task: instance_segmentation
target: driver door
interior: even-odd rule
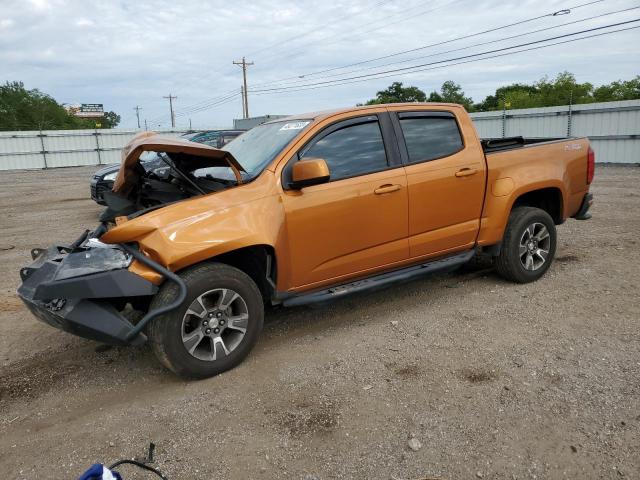
[[[368,274],[407,259],[409,255],[408,236],[408,199],[406,174],[400,163],[389,115],[385,114],[362,116],[338,122],[323,129],[302,148],[291,162],[306,158],[323,158],[329,167],[330,179],[327,183],[306,187],[299,190],[285,190],[282,198],[286,217],[286,237],[288,245],[289,290],[306,290]],[[287,167],[282,176],[286,188]]]

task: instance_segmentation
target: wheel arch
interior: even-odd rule
[[[522,206],[526,206],[539,208],[547,212],[551,217],[556,225],[558,225],[564,222],[564,204],[563,195],[561,189],[555,186],[534,189],[521,193],[513,199],[510,210],[510,213],[515,208]]]
[[[275,250],[273,246],[266,244],[256,244],[227,251],[204,260],[203,262],[219,262],[236,268],[247,274],[257,285],[263,297],[264,302],[268,303],[274,295],[277,278],[277,262]]]
[[[488,192],[480,227],[477,244],[482,247],[487,247],[499,244],[502,240],[510,215],[514,208],[521,206],[529,206],[539,208],[549,213],[556,225],[563,223],[566,218],[565,212],[566,198],[563,182],[546,182],[527,185],[515,190],[508,195],[496,195]]]

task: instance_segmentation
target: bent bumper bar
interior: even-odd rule
[[[74,251],[72,247],[54,246],[46,250],[33,250],[34,263],[20,271],[23,282],[17,293],[36,318],[54,327],[82,337],[113,345],[119,345],[143,343],[146,339],[138,325],[133,325],[114,307],[110,300],[152,295],[157,292],[158,287],[143,278],[128,271],[122,264],[123,249],[113,253],[108,249],[93,249]],[[106,271],[96,271],[96,265],[90,265],[89,256],[100,257]]]

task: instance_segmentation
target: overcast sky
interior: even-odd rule
[[[122,127],[135,127],[135,105],[141,106],[141,119],[148,118],[150,127],[170,126],[168,102],[163,96],[176,95],[177,127],[186,127],[191,118],[194,127],[228,126],[243,114],[240,99],[241,69],[231,63],[244,56],[255,64],[248,69],[250,115],[290,114],[351,105],[368,100],[395,80],[430,92],[452,78],[477,102],[505,83],[529,82],[567,70],[575,74],[578,80],[599,84],[640,74],[640,29],[633,30],[465,64],[429,66],[430,70],[414,73],[403,72],[333,87],[299,91],[251,93],[279,85],[304,85],[458,57],[639,18],[640,9],[620,13],[480,46],[474,45],[640,5],[639,0],[609,0],[573,9],[570,14],[551,16],[496,31],[368,63],[323,73],[318,72],[448,40],[584,4],[591,0],[515,1],[432,0],[279,1],[207,1],[143,0],[130,1],[52,0],[0,0],[0,81],[23,81],[27,88],[37,88],[63,103],[100,103],[122,115]],[[617,29],[638,26],[640,22],[610,28]]]

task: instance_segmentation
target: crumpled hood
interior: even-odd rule
[[[202,167],[222,167],[227,166],[232,169],[239,183],[243,182],[239,172],[245,171],[231,153],[203,144],[179,138],[162,136],[152,132],[141,132],[132,139],[122,150],[122,162],[116,179],[114,183],[113,191],[126,196],[134,187],[137,179],[136,166],[139,162],[141,154],[146,151],[173,153],[179,153],[201,157],[205,160]]]

